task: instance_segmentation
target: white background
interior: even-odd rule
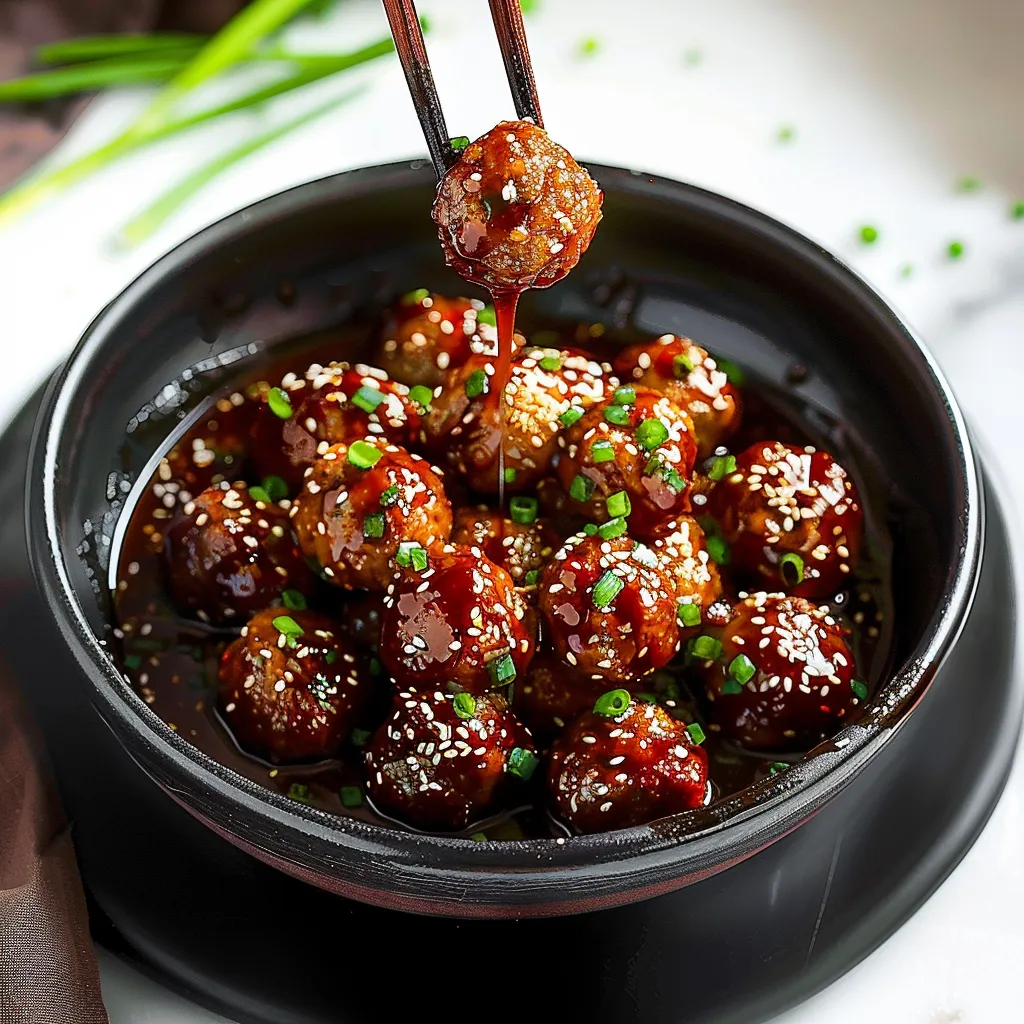
[[[1014,473],[1024,415],[1019,395],[1024,337],[1024,221],[1009,220],[1010,201],[1024,197],[1024,2],[1012,0],[542,0],[528,24],[546,123],[554,136],[579,156],[667,174],[734,196],[797,226],[847,259],[897,305],[933,348],[995,463],[1015,521],[1024,497],[1024,481]],[[397,63],[389,60],[271,108],[154,148],[77,188],[0,233],[0,353],[5,371],[0,417],[5,419],[69,348],[93,315],[146,264],[203,225],[270,192],[347,167],[416,155],[423,148]],[[953,877],[895,937],[828,991],[782,1018],[786,1023],[998,1024],[1020,1018],[1018,987],[1024,952],[1023,771],[1018,767],[990,825]],[[452,134],[478,135],[512,112],[483,0],[421,0],[434,25],[428,43]],[[115,229],[183,173],[268,125],[347,89],[354,80],[367,83],[366,93],[219,178],[144,246],[125,253],[114,246]],[[192,1024],[221,1020],[186,1004],[104,956],[104,991],[113,1024]],[[297,29],[296,40],[310,50],[347,49],[387,31],[377,0],[348,0],[329,20]],[[145,102],[144,93],[126,91],[94,104],[54,159],[62,160],[105,139]],[[856,231],[864,222],[877,226],[881,239],[870,248],[857,243]],[[958,194],[953,182],[968,173],[984,184],[978,193]],[[578,43],[591,36],[600,43],[596,55],[581,58]],[[954,238],[966,246],[962,260],[948,260],[945,247]],[[782,125],[796,129],[790,145],[776,140]]]

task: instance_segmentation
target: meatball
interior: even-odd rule
[[[545,619],[552,645],[562,660],[585,675],[615,682],[629,682],[667,663],[679,648],[675,581],[653,550],[623,534],[607,541],[598,534],[590,536],[584,533],[569,538],[548,566],[540,582],[539,607]]]
[[[693,743],[686,727],[657,705],[633,700],[625,689],[600,696],[593,711],[583,712],[555,742],[550,755],[547,776],[549,790],[558,814],[579,832],[590,833],[630,827],[704,805],[709,797],[708,762],[704,749]]]
[[[863,517],[856,488],[844,469],[827,453],[811,447],[792,447],[775,440],[752,445],[735,458],[735,468],[728,467],[711,493],[707,507],[717,521],[731,554],[730,568],[742,579],[800,596],[815,598],[829,597],[847,586],[862,541]]]
[[[531,488],[546,474],[556,450],[559,433],[605,395],[609,386],[605,367],[583,355],[566,350],[529,348],[512,360],[509,382],[504,393],[504,485],[512,493]],[[478,355],[450,374],[424,422],[424,442],[450,465],[476,491],[493,494],[499,490],[500,449],[502,442],[502,411],[493,386],[494,360]]]
[[[393,561],[402,545],[417,545],[425,549],[448,542],[452,520],[451,509],[440,479],[424,459],[378,437],[332,445],[315,460],[290,513],[301,548],[306,555],[317,560],[331,583],[346,589],[386,590],[394,573]]]
[[[705,634],[690,642],[690,652],[704,681],[710,702],[712,725],[750,748],[777,751],[805,749],[835,730],[841,721],[868,695],[866,685],[855,677],[854,658],[844,638],[844,630],[827,610],[804,599],[763,592],[751,595],[740,603],[718,639]]]
[[[450,686],[478,695],[496,687],[507,687],[524,674],[534,651],[534,619],[507,572],[485,557],[480,549],[450,546],[438,553],[422,554],[388,590],[381,622],[380,658],[399,684],[418,690]]]
[[[680,622],[682,626],[696,626],[701,620],[702,610],[710,607],[722,594],[722,585],[716,564],[710,558],[702,529],[692,517],[684,516],[671,523],[661,531],[651,545],[674,586]]]
[[[690,339],[667,334],[652,342],[628,347],[615,359],[616,371],[624,381],[633,382],[665,393],[682,409],[688,413],[693,422],[701,458],[709,457],[738,428],[741,414],[741,402],[739,392],[708,352]]]
[[[520,291],[530,287],[546,287],[561,279],[574,267],[590,243],[601,216],[602,193],[588,173],[541,128],[527,121],[503,122],[464,149],[455,165],[446,173],[439,184],[432,212],[447,264],[467,280],[494,292]]]
[[[484,506],[460,509],[455,513],[451,539],[453,544],[479,548],[485,556],[505,570],[519,587],[530,586],[537,582],[540,572],[550,560],[561,539],[544,519],[537,518],[538,505],[535,498],[512,498],[512,513],[516,518],[508,518]]]
[[[497,339],[492,310],[489,324],[481,320],[485,305],[479,300],[446,297],[420,289],[404,296],[389,308],[384,318],[377,349],[379,365],[393,378],[411,386],[419,385],[434,389],[443,384],[448,370],[460,366],[473,354],[496,355]]]
[[[585,674],[574,670],[553,653],[546,651],[537,654],[531,663],[522,685],[516,688],[514,709],[535,735],[544,740],[550,740],[583,711],[589,710],[608,686],[603,677],[596,680]]]
[[[405,385],[389,380],[383,371],[363,364],[332,363],[326,367],[314,363],[302,378],[290,373],[283,379],[281,387],[265,392],[252,432],[252,459],[258,475],[281,477],[292,495],[300,488],[306,470],[317,456],[331,444],[369,437],[385,438],[397,444],[407,444],[418,435],[424,406],[414,401]]]
[[[558,440],[564,449],[557,464],[558,477],[580,511],[598,523],[624,514],[608,501],[613,494],[626,498],[630,531],[639,537],[647,537],[689,509],[688,485],[697,450],[691,419],[671,399],[650,388],[627,386],[617,387],[610,398],[594,406]]]
[[[178,611],[221,626],[242,622],[274,603],[285,589],[306,590],[314,579],[289,530],[288,513],[283,506],[258,500],[241,484],[222,483],[208,488],[182,507],[182,517],[169,530],[166,549],[171,593]]]
[[[513,715],[500,695],[447,694],[436,691],[424,693],[402,692],[396,696],[391,717],[376,731],[365,752],[367,791],[378,809],[420,829],[460,830],[502,809],[534,772],[538,762],[530,733]]]
[[[280,762],[333,758],[346,740],[373,686],[369,674],[362,669],[353,650],[337,633],[330,619],[320,614],[304,610],[267,609],[254,616],[224,652],[219,669],[219,707],[239,744],[248,752]]]

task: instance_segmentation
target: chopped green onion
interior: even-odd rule
[[[363,531],[364,537],[376,539],[383,537],[385,528],[385,516],[384,512],[380,511],[367,514],[364,518],[363,523]]]
[[[769,767],[769,774],[772,776],[792,766],[786,762],[777,761],[771,763]]]
[[[475,832],[469,836],[471,841],[483,843],[488,841],[486,835],[482,832]]]
[[[692,627],[700,624],[702,620],[702,615],[700,606],[692,601],[685,603],[680,603],[677,610],[677,616],[681,624],[686,627]]]
[[[466,148],[470,144],[470,140],[468,136],[458,136],[450,139],[450,145],[454,153],[455,152],[460,152]]]
[[[796,131],[792,126],[784,125],[779,128],[777,134],[777,141],[783,144],[791,143],[795,138]]]
[[[540,570],[529,570],[525,576],[525,586],[530,587],[538,585],[540,578],[542,574]]]
[[[598,533],[598,528],[596,524],[591,523],[587,523],[583,528],[583,533],[587,536],[594,536]]]
[[[404,304],[409,305],[417,305],[421,303],[430,296],[430,291],[426,288],[420,288],[409,292],[402,296],[400,301]]]
[[[345,808],[353,808],[361,806],[363,802],[363,795],[359,786],[342,786],[339,792],[342,804]]]
[[[621,536],[626,533],[628,528],[626,520],[621,517],[617,517],[599,526],[598,533],[603,540],[611,540]]]
[[[353,728],[350,735],[350,741],[352,745],[358,748],[364,747],[367,743],[372,735],[372,731],[359,728]]]
[[[789,586],[796,586],[804,581],[804,562],[800,555],[791,552],[784,554],[780,560],[780,574],[784,582]]]
[[[580,56],[587,57],[593,56],[598,52],[600,45],[598,41],[594,38],[588,38],[581,41],[578,48]]]
[[[727,695],[735,695],[743,692],[743,685],[737,680],[732,678],[728,678],[721,684],[720,693]]]
[[[287,419],[291,417],[293,413],[290,396],[286,391],[279,387],[274,387],[269,390],[267,397],[267,401],[270,409],[276,416],[282,419]]]
[[[621,714],[628,708],[631,698],[629,691],[624,689],[616,689],[605,693],[598,698],[593,709],[594,713],[607,717],[614,718]]]
[[[673,375],[678,379],[683,379],[694,370],[695,364],[684,354],[677,354],[673,360]]]
[[[537,9],[539,5],[538,0],[519,0],[521,10],[524,15],[534,13]]]
[[[477,322],[491,326],[496,326],[496,313],[493,305],[486,305],[478,313],[477,318]]]
[[[702,728],[699,723],[694,722],[686,725],[686,730],[691,740],[694,744],[699,745],[704,742],[706,736]]]
[[[1010,208],[1010,218],[1016,220],[1024,220],[1024,200],[1018,200],[1013,203]]]
[[[730,676],[740,684],[745,684],[756,674],[756,667],[749,657],[745,654],[741,653],[734,658],[730,663],[728,668]]]
[[[624,491],[619,491],[610,495],[606,500],[606,508],[609,516],[614,517],[624,517],[629,516],[632,510],[630,500],[628,494]]]
[[[862,681],[858,679],[853,679],[851,682],[851,687],[852,691],[857,698],[862,701],[866,699],[868,695],[868,689],[866,684]]]
[[[618,406],[625,406],[635,403],[636,397],[635,389],[630,385],[617,387],[613,394],[613,403]]]
[[[485,393],[488,389],[488,381],[487,376],[484,370],[478,369],[473,372],[466,381],[465,386],[465,392],[468,398],[473,399]]]
[[[604,412],[604,419],[608,422],[618,426],[627,426],[630,422],[630,415],[629,411],[626,407],[618,405],[611,405],[606,408]]]
[[[287,615],[276,616],[272,621],[273,627],[286,638],[287,642],[292,646],[296,645],[298,640],[303,634],[303,629],[295,619]]]
[[[305,597],[300,591],[292,589],[285,589],[281,595],[284,606],[290,610],[302,611],[307,609],[307,602]]]
[[[659,456],[653,456],[646,464],[644,474],[648,476],[658,476],[676,493],[682,493],[686,488],[686,481],[674,467],[663,461]]]
[[[488,662],[488,669],[492,682],[497,686],[508,684],[516,679],[517,673],[514,661],[511,654],[507,653]]]
[[[124,661],[127,668],[134,669],[138,669],[141,665],[141,656],[135,654],[125,656]]]
[[[731,552],[728,544],[720,535],[714,534],[706,537],[706,547],[709,557],[718,565],[728,565],[731,558]]]
[[[503,478],[505,483],[508,484],[514,483],[517,475],[517,470],[513,467],[508,467],[504,469]]]
[[[534,773],[539,763],[538,759],[534,753],[527,748],[514,747],[509,755],[507,763],[509,773],[524,781],[528,781]]]
[[[972,192],[979,191],[982,186],[980,179],[974,176],[966,175],[961,177],[956,181],[955,186],[956,190],[960,192]]]
[[[367,385],[362,385],[351,398],[352,403],[359,408],[368,413],[374,413],[379,405],[385,401],[386,397],[379,389],[371,387]]]
[[[707,473],[709,479],[715,481],[720,481],[727,475],[734,473],[737,467],[736,458],[732,455],[714,457]]]
[[[609,608],[617,596],[625,587],[624,581],[610,570],[606,570],[594,586],[592,593],[592,604],[599,610]]]
[[[256,485],[249,488],[249,494],[254,501],[263,503],[268,505],[273,503],[269,494],[263,487]]]
[[[726,374],[728,381],[738,387],[743,385],[745,380],[745,375],[743,370],[736,364],[728,360],[716,357],[716,364],[719,369]]]
[[[859,230],[859,237],[861,242],[866,245],[874,244],[879,239],[879,232],[873,225],[864,225]]]
[[[592,459],[595,464],[601,464],[615,459],[615,451],[612,442],[606,439],[602,439],[594,442],[591,448],[591,453]]]
[[[426,550],[416,542],[401,542],[395,556],[395,560],[399,566],[406,568],[412,568],[417,571],[421,571],[427,568],[428,558]]]
[[[687,649],[688,653],[699,660],[713,661],[718,659],[722,652],[722,645],[720,641],[713,637],[706,634],[702,634],[689,641]]]
[[[540,368],[548,372],[556,371],[561,368],[562,364],[561,358],[556,356],[548,356],[540,359],[539,364]]]
[[[583,415],[583,411],[576,407],[571,407],[564,412],[559,417],[559,422],[565,427],[570,427],[580,419]]]
[[[287,483],[279,476],[271,475],[263,478],[262,483],[262,487],[270,497],[271,501],[275,503],[288,497],[289,489]]]
[[[913,273],[913,265],[909,263],[904,263],[899,269],[899,276],[902,278],[909,278]]]
[[[460,692],[454,696],[453,703],[453,708],[456,714],[460,719],[467,720],[472,719],[476,710],[476,700],[471,694],[464,692]]]
[[[292,783],[289,788],[288,793],[288,797],[299,802],[308,803],[310,799],[310,790],[308,785],[300,783]]]
[[[577,474],[572,483],[570,489],[570,497],[574,500],[580,502],[588,501],[591,497],[595,488],[595,482],[590,478],[582,474]]]
[[[326,664],[331,665],[337,660],[338,655],[336,650],[329,650],[325,656],[325,660]]]
[[[537,498],[516,496],[510,500],[510,516],[514,522],[525,525],[533,523],[537,519],[538,509]]]
[[[965,249],[964,244],[959,241],[951,241],[947,247],[947,254],[950,259],[959,259],[964,255]]]
[[[410,389],[408,398],[425,412],[430,412],[431,404],[433,397],[433,392],[430,388],[423,385],[416,385]]]
[[[397,485],[391,485],[380,493],[379,504],[383,507],[389,507],[395,504],[399,498],[399,489]]]
[[[359,469],[366,470],[372,468],[382,456],[382,452],[366,441],[356,440],[348,448],[347,461]]]
[[[645,451],[651,451],[665,442],[670,437],[668,427],[659,419],[652,418],[644,420],[638,425],[635,435],[638,442]]]

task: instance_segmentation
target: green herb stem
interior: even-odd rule
[[[98,35],[80,37],[57,41],[39,46],[34,53],[37,63],[48,65],[66,64],[133,55],[158,53],[189,48],[196,52],[207,40],[207,36],[186,33],[166,32],[151,33]]]

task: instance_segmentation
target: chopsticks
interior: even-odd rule
[[[398,55],[436,174],[440,179],[456,159],[430,67],[414,0],[383,0]],[[490,11],[514,104],[519,119],[532,119],[539,127],[543,124],[519,0],[489,0]]]

